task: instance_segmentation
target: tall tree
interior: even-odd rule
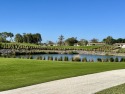
[[[41,34],[37,33],[36,34],[26,33],[28,34],[24,33],[23,36],[23,42],[28,43],[37,43],[35,44],[41,43],[42,39]]]
[[[4,42],[7,42],[7,38],[9,38],[9,36],[12,40],[13,35],[14,37],[13,33],[9,32],[10,33],[6,32],[2,32],[1,34],[0,32],[0,40]],[[11,41],[11,40],[10,39],[10,41]]]
[[[41,43],[42,39],[41,34],[39,33],[34,34],[36,35],[37,43]]]
[[[114,43],[114,39],[110,36],[106,37],[108,38],[103,39],[103,43],[104,42],[107,44],[112,45]]]
[[[0,33],[0,42],[4,42],[5,40],[2,35],[2,33]]]
[[[65,43],[70,46],[74,46],[74,44],[78,42],[77,38],[72,37],[67,39],[66,38]]]
[[[20,34],[16,34],[14,40],[19,43],[22,43],[23,41],[23,36]]]
[[[88,41],[84,39],[80,39],[82,40],[78,41],[78,44],[81,46],[86,46],[88,43]]]
[[[10,32],[9,31],[8,35],[10,38],[11,43],[13,40],[12,39],[14,36],[14,34]]]
[[[63,43],[64,37],[62,34],[60,37],[59,35],[59,39],[58,37],[59,40],[58,43],[61,47],[62,46],[64,42]]]

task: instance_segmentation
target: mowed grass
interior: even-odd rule
[[[105,71],[119,69],[125,69],[125,63],[90,63],[72,62],[67,62],[49,61],[34,60],[24,59],[20,59],[4,58],[0,58],[0,91],[2,91],[17,88],[31,85],[45,82],[59,79],[71,77],[83,75],[95,73]]]
[[[95,94],[125,94],[125,84],[121,84],[123,85],[119,85],[108,89],[106,89],[97,93]]]

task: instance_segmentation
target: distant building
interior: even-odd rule
[[[74,46],[81,46],[77,43],[75,43]]]
[[[113,45],[121,48],[125,48],[125,43],[116,43]]]
[[[40,44],[43,46],[47,46],[47,44],[45,43]]]
[[[52,45],[54,46],[58,46],[58,44],[56,43],[54,44]]]
[[[90,42],[86,45],[89,46],[95,46],[93,45],[98,46],[102,46],[106,44],[102,42],[94,43]]]

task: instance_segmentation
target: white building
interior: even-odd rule
[[[121,47],[124,48],[125,48],[125,44]]]
[[[96,45],[97,46],[102,46],[106,44],[102,42],[94,43],[90,42],[86,45],[88,46],[92,46]]]
[[[77,43],[75,43],[74,46],[81,46]]]
[[[113,45],[121,48],[125,48],[125,43],[116,43]]]

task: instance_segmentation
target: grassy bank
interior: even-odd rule
[[[83,75],[100,72],[105,71],[118,69],[122,69],[125,68],[125,63],[84,63],[74,62],[76,63],[71,62],[67,62],[51,61],[32,60],[22,59],[14,59],[10,58],[10,59],[5,58],[0,58],[0,91],[16,88],[26,86],[40,83],[55,80],[70,77],[78,76]]]
[[[32,50],[36,49],[43,50],[79,50],[92,51],[96,51],[94,50],[99,51],[110,51],[114,49],[114,46],[104,45],[106,46],[99,46],[95,45],[93,46],[45,46],[33,44],[25,43],[1,43],[0,48],[3,49],[16,49],[14,50],[24,49],[28,50],[28,49]]]
[[[119,85],[105,90],[101,91],[95,94],[125,94],[125,84],[121,84],[123,85]]]

